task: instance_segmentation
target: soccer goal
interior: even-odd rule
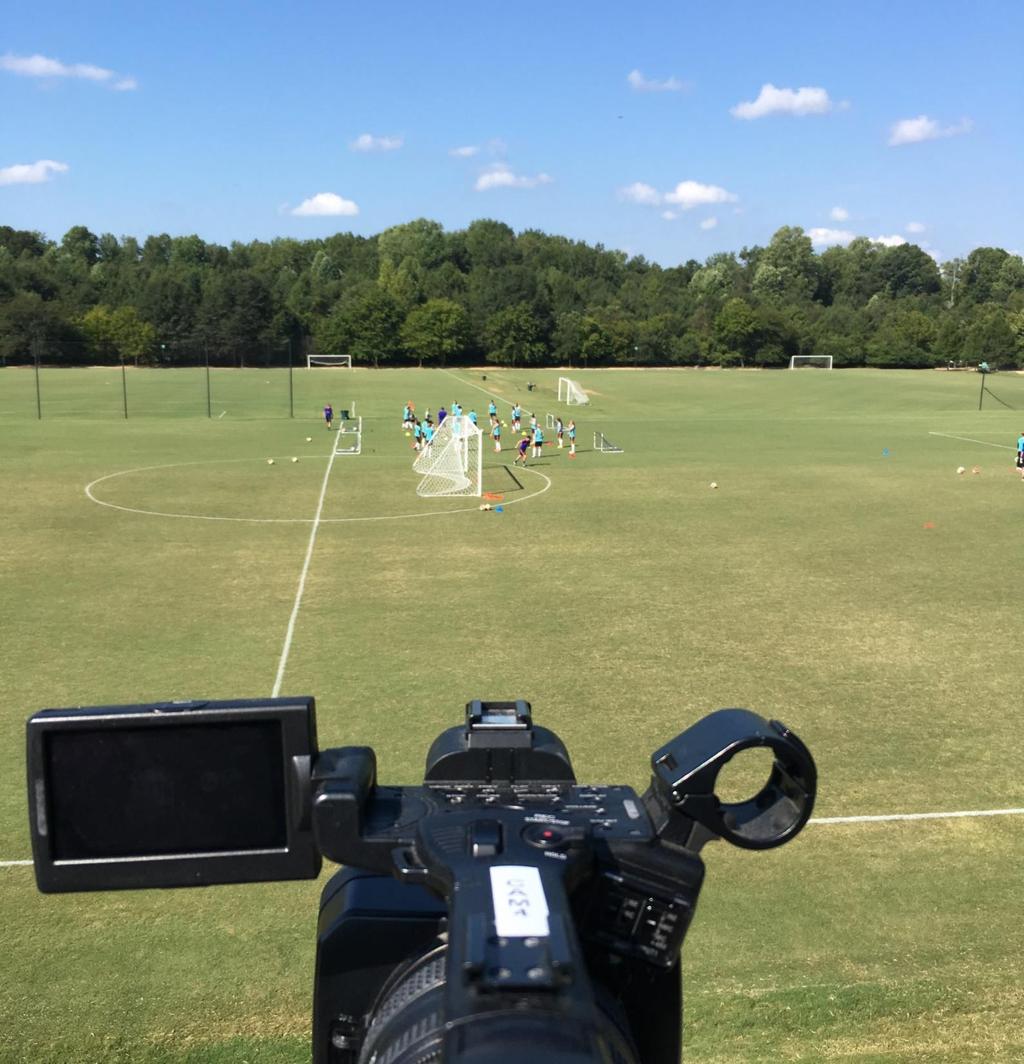
[[[595,450],[605,453],[623,453],[623,448],[613,443],[601,432],[594,432],[593,437],[593,446]]]
[[[833,368],[833,360],[832,356],[820,355],[806,355],[804,356],[792,356],[789,365],[789,369],[806,368],[818,368],[830,370]]]
[[[362,418],[358,417],[343,417],[339,422],[337,431],[335,435],[335,454],[341,456],[356,456],[361,454]]]
[[[589,405],[589,398],[580,384],[568,378],[560,377],[558,381],[558,401],[567,403],[569,405]]]
[[[480,496],[482,492],[482,469],[483,439],[481,430],[466,416],[448,415],[434,435],[432,443],[420,452],[413,464],[413,470],[423,476],[416,493],[422,497],[453,496]]]
[[[549,430],[554,431],[556,427],[556,416],[550,413],[546,413],[545,427]]]
[[[311,369],[314,366],[339,366],[352,369],[352,356],[347,354],[307,354],[307,369]]]

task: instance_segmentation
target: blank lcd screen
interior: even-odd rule
[[[287,842],[282,730],[279,720],[101,729],[77,728],[45,734],[44,758],[48,800],[47,813],[53,860],[68,861],[285,849]]]

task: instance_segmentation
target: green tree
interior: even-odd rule
[[[401,329],[401,340],[403,348],[422,366],[424,360],[440,360],[442,366],[463,352],[468,341],[469,329],[468,317],[463,307],[454,301],[446,299],[434,299],[410,310]]]
[[[729,364],[749,360],[753,354],[758,328],[757,318],[748,304],[742,299],[735,297],[727,301],[715,317],[713,332],[717,357],[722,364]]]
[[[531,311],[530,306],[524,302],[520,302],[497,312],[490,317],[483,332],[487,350],[487,359],[492,362],[511,366],[536,364],[543,360],[546,350],[540,325]]]

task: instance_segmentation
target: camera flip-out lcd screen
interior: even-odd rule
[[[42,890],[109,889],[113,887],[172,886],[316,876],[320,864],[308,822],[309,765],[316,752],[313,699],[171,704],[44,711],[30,719],[28,732],[31,815],[37,879]]]

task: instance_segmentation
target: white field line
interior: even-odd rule
[[[998,444],[966,437],[939,432],[929,431],[929,435],[982,445],[1002,449],[1008,449],[1013,450],[1014,448],[1009,445]]]
[[[807,824],[828,825],[901,821],[911,821],[1002,816],[1017,815],[1024,815],[1024,808],[1009,808],[1005,809],[897,814],[817,818],[810,819]]]
[[[465,385],[480,391],[499,402],[512,408],[513,404],[510,403],[497,394],[463,379],[452,371],[445,368],[439,367],[441,371],[449,375],[453,376],[456,380]]]
[[[308,543],[306,554],[299,580],[295,599],[288,624],[271,697],[275,698],[279,696],[295,629],[295,625],[302,599],[306,580],[314,549],[330,475],[337,453],[336,448],[336,440],[332,437],[331,451],[326,468]]]
[[[817,818],[810,819],[807,825],[838,825],[866,823],[901,822],[927,820],[960,819],[1001,816],[1024,815],[1024,808],[1008,808],[1006,809],[897,814]],[[30,866],[34,863],[30,860],[2,860],[0,867]]]
[[[86,485],[84,491],[90,501],[108,508],[138,515],[192,520],[243,523],[294,524],[310,524],[312,519],[302,518],[231,517],[211,515],[155,511],[124,506],[101,499],[91,490],[97,485],[107,480],[132,474],[197,465],[208,465],[235,462],[252,462],[256,459],[217,459],[144,467],[119,471],[99,478]],[[401,514],[321,519],[319,524],[374,522],[408,520],[470,512],[476,510],[476,505],[445,510]],[[552,486],[551,479],[537,470],[527,467],[526,472],[532,473],[544,480],[544,486],[536,491],[517,499],[506,500],[503,505],[509,506],[525,502],[547,492]],[[360,455],[364,460],[384,456]]]

